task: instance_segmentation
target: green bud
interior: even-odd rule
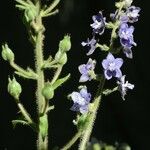
[[[116,2],[115,5],[118,9],[119,7],[120,9],[122,2]]]
[[[66,64],[67,60],[67,54],[65,52],[61,57],[59,61],[59,63],[63,65]]]
[[[93,150],[101,150],[101,148],[100,144],[96,143],[94,144],[93,145]]]
[[[124,0],[125,5],[124,6],[125,8],[130,7],[133,1],[134,0]]]
[[[58,51],[55,56],[55,60],[60,64],[62,65],[66,64],[67,60],[67,54],[63,52],[59,51]]]
[[[71,48],[71,43],[70,36],[69,35],[65,35],[63,39],[64,40],[61,40],[59,44],[59,48],[62,52],[66,52],[70,50]]]
[[[42,90],[42,95],[48,100],[52,99],[54,96],[54,90],[52,85],[48,82],[47,82]]]
[[[24,13],[25,20],[28,22],[33,21],[35,19],[36,15],[37,15],[36,10],[32,9],[34,8],[28,8],[30,9],[26,9]]]
[[[2,51],[1,55],[2,53],[2,58],[5,60],[11,62],[9,61],[14,61],[14,54],[10,48],[9,48],[7,44],[3,44],[5,45],[2,45]]]
[[[9,94],[15,98],[17,100],[19,100],[19,97],[22,91],[21,85],[17,82],[15,78],[12,79],[12,81],[9,77],[8,79],[9,83],[8,84],[8,90]]]

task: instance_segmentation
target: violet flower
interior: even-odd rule
[[[124,49],[124,53],[126,54],[126,57],[130,58],[134,57],[132,55],[132,53],[131,49],[133,45],[136,46],[136,42],[135,44],[133,37],[134,28],[135,27],[131,26],[129,28],[127,23],[124,23],[120,25],[119,31],[118,33],[120,38],[120,42]]]
[[[81,78],[80,76],[79,82],[83,82],[90,81],[94,78],[94,73],[95,75],[94,71],[96,63],[96,61],[91,59],[90,57],[87,63],[88,64],[83,64],[78,67],[80,74],[81,72]]]
[[[128,83],[128,81],[125,82],[125,75],[124,75],[119,79],[121,80],[117,81],[118,87],[118,89],[120,92],[123,100],[125,100],[125,96],[128,89],[132,89],[131,90],[135,87],[133,86],[135,85]]]
[[[88,55],[92,55],[90,54],[94,53],[94,52],[96,48],[96,44],[97,42],[94,37],[93,37],[90,41],[88,37],[87,42],[82,42],[82,44],[81,42],[82,46],[86,46],[90,49],[89,50],[87,54]]]
[[[121,73],[120,67],[121,67],[123,63],[123,59],[121,58],[117,58],[115,59],[113,55],[110,53],[108,53],[107,58],[102,61],[102,65],[104,69],[104,74],[106,79],[108,80],[112,78],[113,77],[114,77],[120,78],[122,75],[122,71]]]
[[[80,114],[84,114],[88,112],[88,105],[91,99],[91,94],[87,92],[87,88],[88,87],[84,86],[80,89],[80,92],[72,92],[72,94],[70,94],[70,96],[74,103],[72,107],[71,108],[72,111],[76,111],[82,113]]]
[[[93,22],[90,26],[94,29],[93,30],[94,33],[102,35],[104,33],[105,27],[105,18],[103,16],[101,11],[97,14],[99,15],[94,15],[92,18],[92,19],[94,23]]]
[[[133,23],[138,21],[139,13],[141,9],[138,7],[132,6],[128,8],[126,12],[126,16],[127,15],[129,19],[128,22]]]

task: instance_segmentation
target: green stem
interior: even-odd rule
[[[112,50],[115,38],[116,39],[117,38],[116,31],[118,28],[120,24],[118,21],[119,20],[116,20],[113,27],[111,35],[110,44],[109,46],[111,50]],[[124,5],[124,2],[122,2],[120,8],[118,9],[118,13],[116,17],[117,19],[119,17]]]
[[[30,116],[27,112],[23,105],[20,103],[16,104],[18,105],[18,107],[20,110],[25,119],[27,120],[29,124],[33,124],[33,122]]]
[[[82,135],[80,144],[79,145],[79,150],[86,150],[87,144],[90,138],[94,124],[95,119],[96,119],[98,108],[99,108],[102,96],[103,87],[105,82],[105,80],[103,76],[102,78],[98,88],[97,93],[94,99],[94,103],[93,101],[94,106],[92,111],[89,117],[89,121],[87,125],[85,130],[83,131],[83,135]]]
[[[80,130],[79,132],[77,132],[67,144],[62,148],[59,150],[67,150],[71,148],[74,143],[78,140],[81,135],[81,134]]]
[[[53,2],[44,12],[45,15],[48,14],[59,4],[60,0],[54,0]]]
[[[44,62],[43,55],[43,49],[44,31],[44,27],[42,23],[42,17],[40,15],[41,5],[40,0],[37,0],[36,3],[36,7],[38,8],[39,14],[36,18],[35,22],[36,26],[35,30],[36,34],[35,52],[36,68],[36,72],[38,76],[37,83],[37,87],[36,96],[38,108],[38,119],[39,121],[38,126],[40,126],[40,118],[44,107],[46,103],[46,101],[43,96],[41,92],[44,86],[44,72],[41,68]],[[47,129],[47,133],[45,137],[43,137],[39,127],[38,133],[37,148],[39,150],[48,150],[48,131]],[[48,120],[48,117],[46,115],[46,119]],[[48,126],[48,121],[47,122],[46,120],[47,124],[46,126]]]
[[[55,83],[55,82],[58,78],[62,70],[62,65],[60,65],[57,69],[51,82],[51,84]]]
[[[14,62],[10,62],[10,65],[17,71],[16,74],[22,75],[24,77],[31,79],[37,79],[37,74],[33,72],[32,71],[32,75],[31,72],[25,70],[19,66]]]

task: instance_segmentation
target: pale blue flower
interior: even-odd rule
[[[81,45],[83,46],[87,46],[89,50],[87,54],[87,55],[91,55],[93,52],[94,54],[94,52],[96,48],[96,44],[97,42],[94,37],[90,40],[89,41],[89,37],[86,42],[82,42]]]
[[[113,77],[114,77],[120,78],[122,75],[122,71],[121,73],[120,67],[121,67],[123,63],[123,59],[121,58],[117,58],[115,59],[113,55],[110,53],[108,53],[107,58],[102,61],[102,65],[104,69],[104,74],[106,79],[108,80],[112,78]]]
[[[126,55],[126,57],[131,58],[132,58],[132,53],[131,49],[133,45],[136,46],[136,42],[135,44],[133,37],[134,27],[132,26],[129,27],[127,23],[124,23],[120,25],[119,29],[118,34],[120,38],[120,42],[124,50],[124,52]]]
[[[138,21],[139,13],[141,9],[138,7],[132,6],[128,8],[126,12],[126,14],[128,17],[128,22],[133,23]]]
[[[90,57],[87,63],[88,64],[83,64],[78,67],[80,74],[81,72],[81,78],[80,76],[79,82],[82,82],[91,81],[93,78],[92,74],[94,74],[95,64],[96,66],[96,61],[91,59]]]
[[[74,103],[72,107],[71,108],[72,111],[76,111],[81,113],[83,114],[88,112],[88,105],[91,99],[91,94],[87,92],[87,88],[88,87],[84,86],[80,89],[80,92],[72,92],[72,94],[70,94],[70,96]]]
[[[95,14],[92,18],[93,22],[90,26],[93,28],[93,33],[100,34],[101,36],[104,32],[105,28],[105,18],[103,16],[101,10],[96,16]]]
[[[125,75],[124,75],[119,79],[121,80],[117,81],[118,87],[119,92],[120,91],[122,99],[125,100],[125,96],[128,89],[132,89],[131,90],[135,87],[133,86],[135,85],[128,83],[128,81],[125,82]]]

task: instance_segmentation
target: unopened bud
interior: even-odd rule
[[[71,48],[71,43],[70,36],[69,35],[65,35],[63,39],[64,40],[61,40],[59,44],[59,48],[62,52],[66,52],[70,50]]]
[[[27,9],[26,11],[25,9],[24,16],[27,22],[33,21],[35,19],[36,15],[37,15],[36,10],[32,9]]]
[[[8,90],[9,94],[15,98],[17,100],[19,100],[19,97],[22,91],[21,85],[17,82],[15,78],[12,79],[12,81],[9,77],[8,79],[9,83],[8,84]]]
[[[62,65],[66,64],[67,60],[67,54],[63,52],[59,51],[58,51],[55,56],[55,60],[60,64]]]
[[[10,48],[9,48],[7,44],[3,44],[5,45],[2,45],[2,51],[1,55],[2,53],[2,58],[7,61],[9,61],[9,62],[14,60],[14,54]]]
[[[125,6],[125,8],[130,7],[133,1],[134,0],[124,0],[125,4],[124,8]]]
[[[51,84],[48,82],[48,84],[47,82],[42,90],[42,95],[48,100],[52,99],[54,96],[54,90]]]

